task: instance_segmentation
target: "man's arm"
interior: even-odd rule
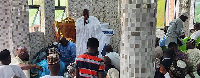
[[[80,69],[76,68],[76,78],[79,78],[79,70]]]
[[[105,74],[104,76],[105,65],[103,60],[102,60],[99,66],[98,74],[98,78],[104,78]]]
[[[71,45],[71,60],[72,58],[71,63],[75,61],[76,55],[76,47],[75,43],[72,47]]]
[[[42,67],[38,65],[34,65],[22,64],[17,65],[23,70],[28,70],[29,69],[36,68],[42,71],[43,71]]]
[[[176,31],[175,31],[179,37],[180,35],[181,37],[182,31],[183,23],[178,21],[175,23],[177,27],[176,26]]]

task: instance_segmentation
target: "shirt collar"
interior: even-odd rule
[[[96,55],[95,53],[90,53],[86,52],[85,54],[93,56],[97,56]]]

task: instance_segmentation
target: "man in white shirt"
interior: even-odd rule
[[[35,68],[37,68],[41,70],[42,71],[43,71],[41,66],[37,65],[35,65],[29,64],[28,59],[29,61],[29,55],[27,51],[26,47],[21,47],[21,46],[16,50],[18,55],[16,57],[12,58],[10,66],[11,65],[18,65],[23,71],[27,77],[28,78],[30,78],[30,69]]]
[[[181,37],[185,34],[182,32],[183,25],[183,21],[184,23],[188,18],[188,14],[187,13],[183,13],[180,17],[174,20],[169,23],[169,27],[167,32],[165,42],[165,46],[168,47],[168,45],[170,42],[174,42],[180,46],[184,45],[184,43],[182,39],[179,37]]]
[[[76,29],[76,53],[77,55],[75,56],[78,56],[85,53],[86,51],[87,53],[87,46],[86,48],[87,42],[88,39],[93,37],[98,39],[99,41],[99,47],[98,49],[99,53],[98,57],[101,58],[102,58],[102,57],[101,53],[104,47],[107,40],[107,36],[102,32],[101,25],[99,21],[96,17],[92,16],[89,16],[89,7],[87,6],[85,6],[83,12],[83,16],[77,19],[75,23]]]
[[[1,70],[0,77],[1,78],[9,78],[18,76],[18,77],[22,78],[26,78],[26,77],[22,70],[19,66],[15,65],[9,65],[11,62],[11,58],[9,50],[6,49],[0,52],[0,61],[2,62],[2,66],[0,66],[0,72]]]

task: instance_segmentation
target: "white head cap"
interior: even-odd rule
[[[22,49],[24,47],[21,46],[19,47],[18,48],[18,49]]]
[[[183,13],[182,15],[188,17],[188,14],[187,13]]]
[[[89,6],[85,5],[83,9],[85,9],[89,10]]]

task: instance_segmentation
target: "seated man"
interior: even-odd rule
[[[107,53],[104,57],[105,60],[107,58],[107,61],[108,61],[106,65],[107,68],[107,65],[112,67],[113,64],[115,68],[116,67],[117,70],[120,70],[120,57],[118,53],[114,52],[113,51],[113,47],[112,49],[111,45],[107,45],[106,48]],[[111,65],[109,65],[109,64],[109,59],[111,63]],[[106,61],[105,61],[105,62],[106,62]]]
[[[0,52],[0,60],[3,65],[1,66],[0,67],[0,72],[1,70],[0,77],[1,78],[6,78],[17,77],[17,76],[21,78],[26,78],[25,74],[24,73],[20,67],[16,65],[9,65],[11,62],[11,58],[9,50],[6,49]]]
[[[47,56],[48,62],[48,67],[50,71],[50,74],[49,75],[45,75],[45,76],[39,78],[65,78],[63,76],[59,76],[58,74],[60,69],[59,57],[58,54],[49,54],[49,56]]]
[[[30,69],[35,68],[37,68],[41,70],[42,72],[42,67],[38,65],[33,65],[28,63],[29,59],[29,55],[27,51],[26,52],[26,47],[21,47],[21,46],[17,49],[17,53],[18,55],[11,60],[11,64],[9,65],[18,65],[20,68],[21,66],[21,68],[27,77],[28,78],[30,78]]]
[[[58,45],[58,50],[57,51],[62,54],[59,56],[59,57],[62,62],[64,62],[66,68],[70,63],[71,63],[75,62],[76,54],[76,45],[74,43],[67,40],[66,39],[65,37],[62,37],[59,44]]]
[[[39,71],[39,77],[46,76],[44,75],[49,75],[50,74],[50,70],[48,68],[48,60],[44,59],[44,60],[36,64],[42,66],[43,71],[41,71],[43,72]],[[64,76],[65,70],[65,65],[61,60],[59,63],[60,67],[59,65],[60,69],[60,70],[58,74],[60,76]],[[49,54],[50,54],[54,53],[55,49],[54,51],[55,48],[50,48],[49,50]]]
[[[179,59],[188,59],[187,55],[179,50],[178,47],[178,46],[175,42],[171,42],[170,44],[169,42],[168,48],[172,49],[172,51],[173,49],[176,55],[176,57],[174,58]]]

